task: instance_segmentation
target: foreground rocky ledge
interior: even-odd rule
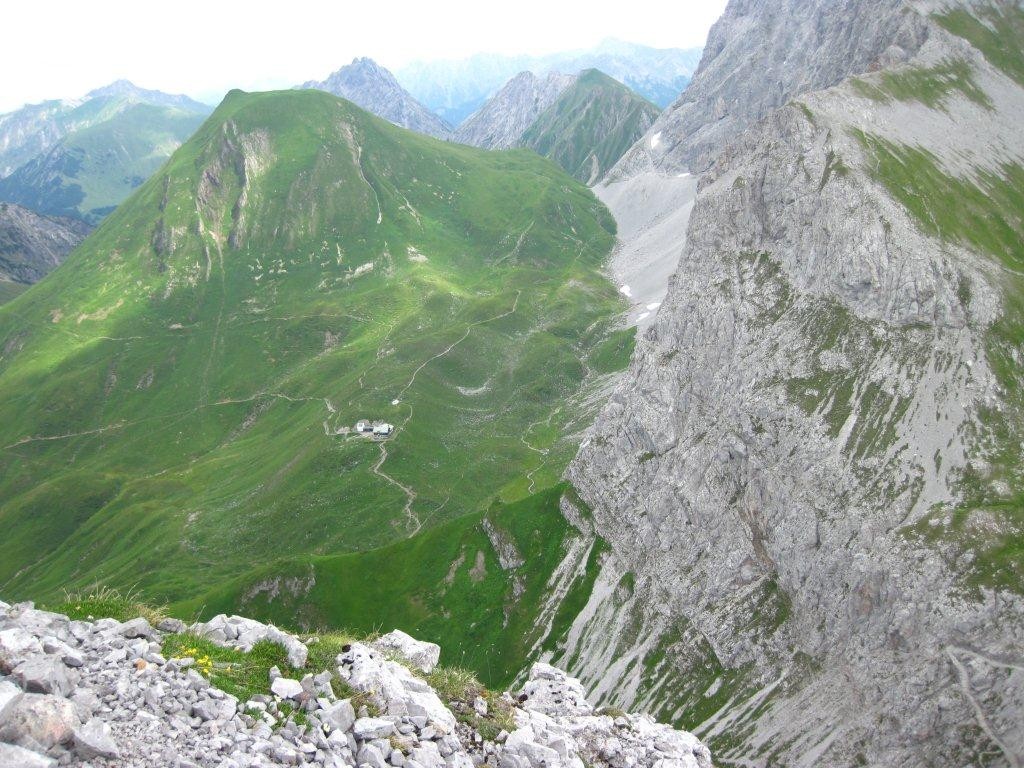
[[[507,768],[598,768],[711,768],[710,752],[694,735],[655,723],[650,717],[595,712],[578,681],[545,664],[536,664],[519,695],[475,696],[472,701],[445,700],[422,676],[434,670],[440,649],[396,631],[370,643],[346,643],[331,670],[312,669],[300,679],[285,677],[274,667],[267,676],[267,691],[243,702],[213,686],[199,671],[202,659],[163,657],[164,640],[181,632],[246,651],[264,640],[282,645],[292,666],[306,666],[308,645],[277,628],[239,617],[222,616],[190,628],[171,619],[152,627],[146,619],[79,621],[23,603],[11,606],[0,601],[0,767],[32,768],[61,765],[96,766],[217,766],[221,768],[291,765],[352,766],[375,768],[471,768],[482,764]],[[336,696],[334,680],[354,694],[346,698]],[[508,723],[494,734],[495,723]]]

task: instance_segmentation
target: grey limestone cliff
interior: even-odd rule
[[[1014,5],[863,2],[732,2],[714,33],[693,86],[637,147],[621,168],[704,168],[680,260],[654,324],[639,338],[631,366],[567,473],[582,499],[572,517],[590,514],[593,533],[610,544],[589,600],[551,657],[577,675],[603,701],[675,717],[708,741],[721,760],[751,765],[1021,765],[1024,760],[1024,620],[1020,458],[1023,417],[1020,368],[1022,224],[1017,203],[1024,178],[1024,68],[1003,54],[1024,31],[1024,14]],[[701,120],[696,109],[719,105]]]
[[[730,1],[721,19],[711,29],[699,67],[688,87],[648,131],[647,139],[622,158],[612,175],[618,179],[645,170],[701,172],[708,167],[721,147],[729,140],[800,93],[835,85],[849,74],[868,71],[907,60],[922,44],[930,29],[918,13],[903,13],[904,0],[843,0],[827,3],[787,0],[768,4],[758,0]]]

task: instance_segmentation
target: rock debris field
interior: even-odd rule
[[[424,677],[436,667],[441,649],[396,631],[368,643],[345,644],[333,670],[310,669],[298,680],[270,668],[265,691],[243,702],[210,684],[193,658],[164,658],[165,638],[183,631],[245,652],[264,639],[282,645],[292,666],[305,667],[309,647],[296,637],[268,625],[240,617],[221,616],[190,627],[169,618],[152,627],[146,619],[81,621],[34,608],[33,603],[0,604],[0,768],[44,768],[50,766],[171,766],[175,768],[309,765],[378,768],[469,768],[486,764],[504,768],[607,766],[611,768],[711,768],[710,752],[694,735],[659,724],[646,715],[600,714],[587,702],[581,683],[548,664],[535,664],[521,693],[446,702]],[[339,698],[331,682],[340,680],[352,696]]]

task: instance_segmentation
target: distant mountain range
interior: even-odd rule
[[[541,76],[554,72],[573,74],[590,68],[597,69],[626,85],[659,107],[664,108],[677,98],[687,85],[700,60],[701,49],[658,49],[608,38],[593,49],[564,52],[543,56],[508,56],[493,54],[480,54],[464,59],[414,63],[395,71],[396,79],[419,101],[453,125],[458,126],[515,75],[523,71],[530,71]]]
[[[300,88],[321,90],[347,99],[370,112],[386,119],[396,125],[439,138],[446,138],[451,133],[451,126],[421,104],[401,86],[392,73],[369,58],[355,58],[352,63],[337,70],[324,81],[307,81]]]
[[[74,217],[95,225],[168,159],[175,149],[192,134],[212,109],[184,96],[143,89],[123,79],[91,92],[80,100],[52,101],[26,107],[0,117],[0,201],[13,202],[43,214]]]

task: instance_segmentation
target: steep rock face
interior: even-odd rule
[[[324,82],[310,81],[300,87],[319,89],[350,100],[364,109],[402,127],[439,138],[446,138],[451,132],[450,126],[417,101],[403,88],[389,71],[368,58],[355,58],[352,63],[334,72]]]
[[[528,71],[524,71],[514,77],[478,110],[459,126],[452,136],[455,141],[473,146],[491,149],[506,149],[517,145],[523,135],[544,111],[550,107],[563,92],[575,82],[576,76],[553,73],[542,78]]]
[[[0,203],[0,280],[24,283],[34,283],[61,263],[70,251],[80,243],[88,233],[90,228],[82,222],[72,219],[43,216],[17,205]]]
[[[67,132],[60,118],[67,109],[65,102],[49,101],[39,104],[26,106],[16,111],[0,115],[0,178],[6,177],[30,158],[49,149]]]
[[[698,70],[686,90],[659,118],[644,140],[623,157],[611,177],[625,178],[639,171],[657,169],[668,173],[705,170],[726,142],[800,93],[832,86],[851,73],[864,72],[909,59],[919,48],[929,31],[918,14],[901,12],[906,0],[845,0],[827,5],[803,0],[776,2],[744,0],[729,3],[721,19],[711,29]]]
[[[626,87],[601,72],[592,69],[582,72],[573,84],[562,92],[552,105],[542,112],[537,119],[522,136],[519,144],[553,160],[573,176],[590,185],[600,180],[628,148],[632,146],[654,121],[658,113],[656,107]]]
[[[1023,755],[1024,667],[1017,638],[1024,632],[1020,548],[1020,336],[1021,182],[1024,67],[1002,54],[1024,27],[1024,18],[1015,6],[933,6],[864,2],[843,4],[847,30],[827,24],[831,39],[874,40],[876,51],[857,43],[838,61],[817,61],[798,48],[767,52],[766,62],[793,57],[804,63],[795,85],[903,58],[911,46],[893,47],[893,33],[922,43],[912,61],[811,93],[768,116],[723,149],[701,181],[681,262],[653,327],[639,340],[632,364],[567,474],[593,513],[595,531],[612,545],[588,602],[551,656],[567,665],[604,701],[647,708],[688,723],[726,760],[779,764],[1020,764]],[[705,163],[714,142],[771,105],[758,93],[737,114],[676,138],[662,156],[661,169]],[[709,61],[757,41],[751,3],[732,3],[708,48]],[[790,18],[794,29],[835,9],[821,2]],[[727,89],[733,78],[712,88],[705,79],[679,106]],[[722,40],[723,29],[743,18],[742,40]],[[774,6],[753,15],[785,27]]]

